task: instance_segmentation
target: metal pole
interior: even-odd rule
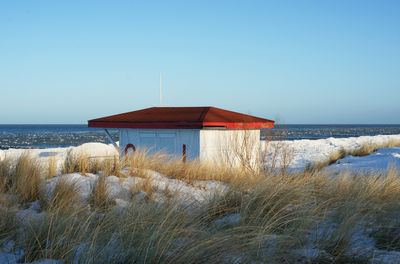
[[[117,144],[115,143],[110,134],[108,130],[106,129],[104,129],[105,133],[109,140],[114,146],[117,150],[119,153],[119,148]]]
[[[162,80],[161,71],[160,74],[160,108],[162,105]]]

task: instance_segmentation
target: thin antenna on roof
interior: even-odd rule
[[[162,101],[162,75],[160,71],[160,76],[159,91],[159,104],[152,105],[155,106],[160,107],[165,106]]]
[[[161,71],[160,74],[160,108],[162,105],[162,80]]]

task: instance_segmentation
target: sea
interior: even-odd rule
[[[110,143],[103,129],[95,128],[90,128],[86,125],[77,124],[77,125],[66,124],[56,125],[52,124],[36,125],[23,124],[19,125],[0,125],[0,149],[19,148],[49,148],[75,146],[90,142]],[[381,135],[400,134],[400,124],[394,125],[341,125],[333,124],[329,125],[307,124],[292,124],[288,125],[278,125],[273,129],[268,129],[262,130],[261,139],[280,140],[315,139],[319,139],[333,137],[339,138],[350,137]],[[117,129],[108,129],[114,141],[118,141],[119,134]]]

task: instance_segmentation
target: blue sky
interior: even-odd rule
[[[172,106],[214,106],[277,120],[281,123],[400,123],[400,1],[163,1],[53,1],[0,1],[0,123],[85,123],[88,119],[150,107],[159,103],[159,72],[163,77],[163,103]]]

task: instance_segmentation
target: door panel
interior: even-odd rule
[[[140,138],[140,146],[145,148],[153,152],[156,151],[156,134],[154,133],[141,133],[139,134]]]
[[[176,139],[175,134],[171,133],[159,133],[157,137],[157,149],[165,152],[169,154],[174,154],[176,151]]]

